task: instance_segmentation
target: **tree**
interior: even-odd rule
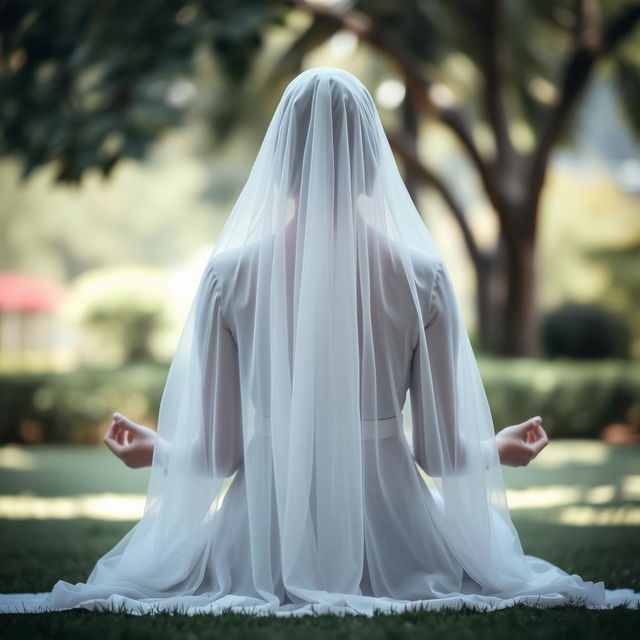
[[[274,78],[295,75],[305,54],[339,30],[347,30],[398,67],[408,88],[401,131],[387,133],[404,165],[411,190],[420,182],[439,192],[458,224],[476,272],[480,347],[506,355],[530,355],[537,352],[538,326],[535,243],[539,206],[552,151],[566,133],[568,122],[590,78],[607,63],[616,75],[623,106],[635,131],[640,133],[640,117],[636,108],[640,82],[640,63],[633,39],[640,16],[640,4],[613,0],[540,0],[512,5],[500,0],[405,1],[361,0],[352,3],[308,2],[304,0],[190,0],[148,0],[143,3],[127,3],[122,0],[64,3],[47,0],[18,2],[5,0],[0,15],[6,36],[2,39],[0,92],[10,97],[0,105],[0,153],[20,154],[25,160],[25,176],[41,164],[55,160],[60,164],[59,180],[78,181],[87,169],[98,166],[106,176],[123,156],[143,157],[144,150],[163,129],[179,123],[188,87],[179,83],[190,74],[194,51],[203,46],[213,49],[231,85],[237,85],[246,76],[268,30],[282,24],[288,12],[301,11],[313,17],[311,25],[295,38],[274,71]],[[499,223],[499,238],[494,249],[480,249],[452,187],[419,157],[414,137],[420,116],[434,118],[451,131],[476,172]],[[462,102],[448,87],[441,70],[446,57],[456,52],[466,55],[478,79],[477,94]],[[535,142],[529,150],[516,147],[511,130],[515,120],[527,122]],[[228,130],[234,121],[234,100],[217,113],[218,125]],[[491,130],[492,150],[482,151],[475,135],[478,123]]]
[[[73,299],[67,310],[68,314],[87,329],[94,341],[90,344],[92,361],[104,360],[105,356],[101,349],[101,342],[107,345],[117,345],[116,359],[123,363],[153,360],[156,356],[152,341],[157,332],[167,327],[169,320],[166,298],[162,290],[162,279],[151,269],[131,267],[117,267],[88,271],[76,281]]]

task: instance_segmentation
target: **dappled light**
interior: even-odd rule
[[[0,496],[0,518],[23,519],[63,519],[90,518],[104,520],[137,520],[142,516],[145,499],[144,495],[111,494],[106,493],[94,495],[82,495],[71,497],[42,497],[25,495],[11,496]]]
[[[143,515],[146,496],[142,494],[126,494],[104,493],[61,497],[44,497],[29,495],[0,495],[0,518],[15,519],[64,519],[87,518],[101,520],[128,521],[140,519]],[[218,510],[222,505],[222,498],[212,505],[210,511]]]
[[[30,471],[36,468],[36,458],[28,450],[23,447],[12,445],[6,445],[0,449],[0,469],[5,469],[26,471]]]
[[[514,486],[509,480],[515,475],[507,473],[507,501],[514,520],[524,518],[570,526],[640,526],[640,475],[629,472],[630,466],[627,456],[619,456],[626,450],[599,442],[582,440],[560,440],[551,442],[544,451],[529,467],[508,470],[527,474],[526,487]],[[39,495],[33,489],[15,494],[0,495],[0,518],[13,519],[55,519],[59,520],[81,518],[110,521],[136,521],[142,517],[145,501],[145,493],[102,491],[91,493],[76,493],[70,485],[68,495],[61,496]],[[54,468],[58,447],[47,447],[37,455],[27,446],[10,445],[0,448],[0,481],[18,473],[25,475],[36,472],[43,464]],[[66,465],[72,464],[75,458],[81,466],[82,450],[73,455],[73,447],[59,447],[59,451],[71,452],[72,458],[66,460]],[[600,473],[597,477],[591,474],[592,481],[578,480],[578,474],[596,467]],[[100,484],[107,489],[112,468],[110,464],[101,473]],[[221,495],[222,499],[212,504],[210,511],[220,508],[231,481],[227,479]],[[418,468],[427,485],[435,489],[434,481]],[[603,473],[611,480],[606,483],[598,482]],[[59,474],[65,474],[65,469],[60,468]]]
[[[628,505],[629,506],[595,508],[597,507],[582,505],[574,505],[563,508],[559,512],[556,518],[551,517],[549,521],[554,521],[560,524],[572,526],[618,526],[622,525],[635,526],[640,526],[640,507]]]
[[[581,440],[565,440],[552,443],[554,446],[547,447],[543,455],[539,456],[535,461],[536,466],[542,468],[554,468],[561,467],[569,463],[591,466],[600,466],[610,463],[611,457],[611,449],[602,446],[602,443],[597,441]]]

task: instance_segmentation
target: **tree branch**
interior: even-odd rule
[[[316,47],[321,45],[335,33],[337,29],[337,25],[331,24],[326,21],[314,16],[312,23],[301,33],[280,57],[272,68],[272,72],[268,80],[268,85],[275,84],[287,76],[292,75],[297,75],[301,70],[300,68],[303,56],[309,51]]]
[[[575,104],[588,79],[597,60],[612,52],[616,47],[633,29],[640,20],[640,4],[630,5],[619,11],[602,31],[595,30],[589,19],[588,13],[593,14],[588,0],[581,1],[577,22],[582,28],[576,32],[576,40],[573,51],[566,62],[562,76],[560,96],[556,102],[547,112],[537,146],[532,154],[529,169],[530,173],[528,199],[531,215],[528,223],[535,229],[536,216],[532,213],[536,211],[546,173],[550,154],[568,118],[569,113]]]
[[[493,130],[496,149],[496,160],[498,167],[502,170],[509,167],[512,157],[515,152],[509,132],[509,121],[504,93],[504,84],[506,73],[505,67],[507,56],[505,49],[505,22],[506,10],[502,0],[483,0],[479,1],[461,1],[452,3],[452,10],[457,11],[466,24],[469,37],[478,43],[479,66],[483,74],[486,89],[483,94],[487,118]]]
[[[413,95],[407,91],[401,105],[402,138],[411,152],[417,157],[418,127],[419,127],[418,116],[413,100]],[[417,205],[417,192],[418,186],[417,182],[421,179],[415,175],[414,169],[405,162],[405,182],[408,192]]]
[[[486,49],[485,76],[487,85],[486,100],[488,115],[494,131],[497,149],[497,165],[502,168],[508,165],[514,150],[509,133],[509,123],[504,95],[505,65],[504,37],[505,33],[504,27],[505,11],[503,4],[500,0],[494,0],[489,3],[489,24],[493,26],[487,34]]]
[[[444,182],[421,162],[412,146],[400,136],[387,133],[387,137],[392,148],[402,159],[405,165],[415,177],[435,188],[450,209],[460,228],[466,246],[473,262],[476,267],[480,267],[485,260],[485,256],[479,248],[469,226],[462,208],[453,195],[451,191]]]
[[[425,72],[422,67],[422,61],[408,49],[391,39],[380,25],[374,23],[366,14],[354,10],[338,11],[319,4],[311,4],[303,0],[273,0],[276,2],[302,11],[335,24],[341,29],[350,31],[369,44],[386,54],[397,66],[407,81],[407,88],[415,97],[416,103],[432,113],[453,132],[469,155],[479,174],[487,195],[496,208],[499,206],[499,193],[489,166],[479,152],[471,134],[470,126],[458,105],[439,99],[438,86]]]

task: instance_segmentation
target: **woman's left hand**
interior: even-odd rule
[[[121,460],[130,468],[138,468],[151,466],[153,453],[157,438],[157,434],[153,429],[133,422],[119,413],[114,413],[112,422],[103,439],[106,446]]]
[[[496,440],[501,464],[515,467],[528,465],[548,443],[549,439],[541,424],[540,415],[519,424],[506,427],[496,434]]]

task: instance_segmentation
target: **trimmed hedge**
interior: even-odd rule
[[[100,442],[114,411],[121,411],[136,421],[155,427],[169,365],[150,363],[131,364],[114,370],[84,368],[68,373],[0,374],[0,443],[17,442],[44,442],[55,443]],[[545,428],[551,437],[597,437],[603,427],[613,422],[640,423],[640,363],[620,360],[571,361],[567,360],[499,359],[480,357],[478,361],[492,412],[496,429],[520,422],[533,415],[542,415]]]
[[[150,362],[141,362],[113,369],[83,367],[68,373],[25,373],[0,375],[0,443],[18,442],[75,443],[99,442],[111,421],[111,413],[119,411],[136,421],[152,426],[156,424],[162,394],[168,371],[168,365]]]
[[[520,422],[534,415],[540,415],[543,419],[543,425],[549,436],[566,437],[597,438],[604,427],[610,423],[621,422],[636,425],[640,424],[640,362],[625,360],[569,360],[501,359],[479,358],[478,363],[492,411],[496,429]]]

